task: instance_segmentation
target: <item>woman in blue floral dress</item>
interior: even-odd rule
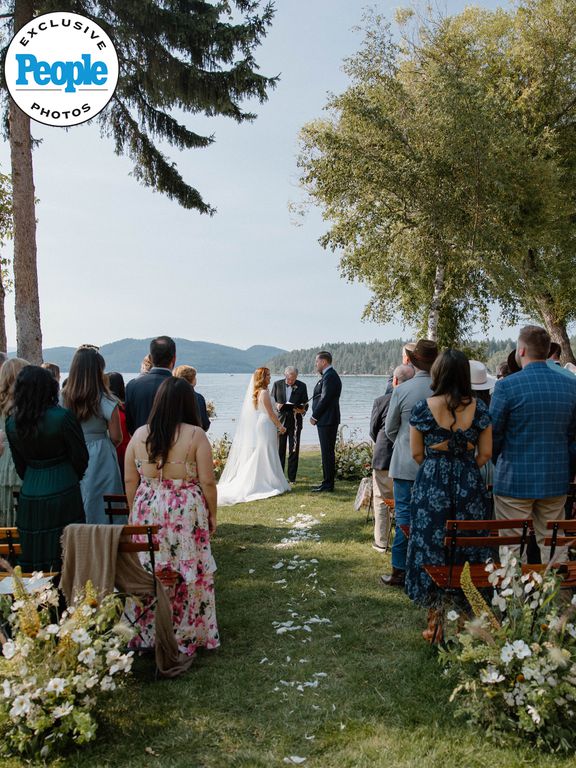
[[[436,588],[422,566],[446,564],[444,541],[446,521],[450,519],[463,520],[482,520],[491,516],[486,488],[479,470],[492,456],[492,428],[487,406],[480,400],[472,397],[469,362],[462,352],[449,349],[437,358],[431,370],[433,396],[415,404],[410,419],[412,456],[421,465],[413,487],[411,505],[411,519],[406,572],[406,592],[413,601],[429,608],[429,627],[422,635],[430,642],[435,635],[434,627],[438,624],[437,610],[442,603],[443,593]],[[461,549],[457,551],[457,562],[484,562],[493,555],[492,549]]]

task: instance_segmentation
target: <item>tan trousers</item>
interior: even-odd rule
[[[373,469],[373,500],[375,521],[374,530],[374,541],[377,546],[381,547],[385,547],[389,537],[390,523],[390,509],[384,504],[384,499],[393,499],[393,481],[389,476],[388,470]]]
[[[523,499],[495,495],[495,519],[521,519],[532,518],[536,537],[543,563],[547,563],[550,558],[550,548],[544,546],[544,538],[549,537],[553,534],[546,526],[549,521],[566,519],[564,507],[566,500],[566,495],[559,496],[542,499]],[[555,550],[554,561],[560,561],[567,559],[567,548],[560,547]],[[520,549],[519,545],[510,547],[518,556]],[[513,532],[521,536],[521,530],[519,529]],[[523,555],[523,561],[526,561],[526,549]]]

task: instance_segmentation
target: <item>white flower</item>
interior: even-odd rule
[[[73,706],[71,703],[67,703],[67,704],[56,707],[52,712],[52,714],[55,719],[64,717],[70,714],[73,710]]]
[[[513,651],[517,658],[520,659],[531,657],[532,653],[528,645],[522,640],[515,640],[512,645]]]
[[[56,677],[51,679],[48,683],[46,687],[46,692],[60,694],[64,691],[66,682],[63,678]]]
[[[566,624],[566,629],[570,635],[574,638],[576,638],[576,627],[571,623]]]
[[[71,638],[75,643],[82,645],[86,645],[90,644],[91,640],[89,635],[85,629],[77,629],[72,633]]]
[[[505,701],[508,706],[513,707],[515,704],[515,698],[513,694],[509,692],[505,692],[503,695]]]
[[[31,707],[31,703],[28,696],[20,695],[15,698],[11,709],[9,714],[13,719],[18,717],[29,712]]]
[[[95,660],[96,656],[96,652],[91,646],[82,650],[78,655],[78,661],[88,666],[92,666]]]
[[[500,674],[498,669],[490,665],[485,669],[481,670],[480,675],[481,682],[489,684],[495,684],[500,682],[505,679],[504,675]]]
[[[3,654],[6,659],[12,659],[16,653],[16,647],[14,641],[8,640],[3,644],[2,649]]]
[[[576,594],[572,597],[571,602],[571,604],[572,606],[576,606]]]
[[[508,643],[502,648],[501,653],[501,659],[504,663],[508,664],[514,657],[514,653],[513,646]]]
[[[113,662],[120,658],[121,655],[119,650],[116,648],[113,649],[108,651],[106,655],[106,663],[109,665]]]
[[[112,677],[106,676],[102,679],[100,685],[101,689],[105,691],[110,691],[115,689],[116,685]]]
[[[2,685],[3,693],[4,698],[9,698],[11,694],[11,688],[10,681],[6,679],[2,681]]]
[[[502,597],[496,592],[495,592],[491,602],[493,606],[497,607],[501,612],[505,612],[507,605],[506,600]]]
[[[528,705],[526,709],[535,724],[539,724],[541,722],[541,718],[538,712],[533,706],[529,705]]]
[[[452,610],[447,613],[447,619],[450,621],[455,621],[459,618],[459,614],[454,610]]]
[[[98,682],[98,676],[96,675],[92,675],[86,679],[84,684],[86,689],[90,689],[94,687]]]
[[[53,635],[59,634],[58,633],[60,628],[59,625],[55,624],[51,624],[46,626],[45,630],[48,634]]]

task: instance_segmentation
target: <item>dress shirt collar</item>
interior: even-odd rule
[[[333,369],[333,367],[332,365],[328,365],[323,371],[321,375],[323,376],[328,370]]]
[[[149,373],[154,373],[165,372],[169,374],[170,375],[172,375],[172,370],[168,368],[162,367],[158,367],[154,366],[150,369]]]

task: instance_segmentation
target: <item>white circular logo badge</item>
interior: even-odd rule
[[[94,117],[104,109],[114,94],[118,78],[118,59],[113,43],[105,31],[92,20],[74,13],[60,12],[40,15],[28,23],[17,32],[8,47],[5,62],[5,78],[10,95],[20,109],[36,121],[51,126],[68,127],[82,123]]]

